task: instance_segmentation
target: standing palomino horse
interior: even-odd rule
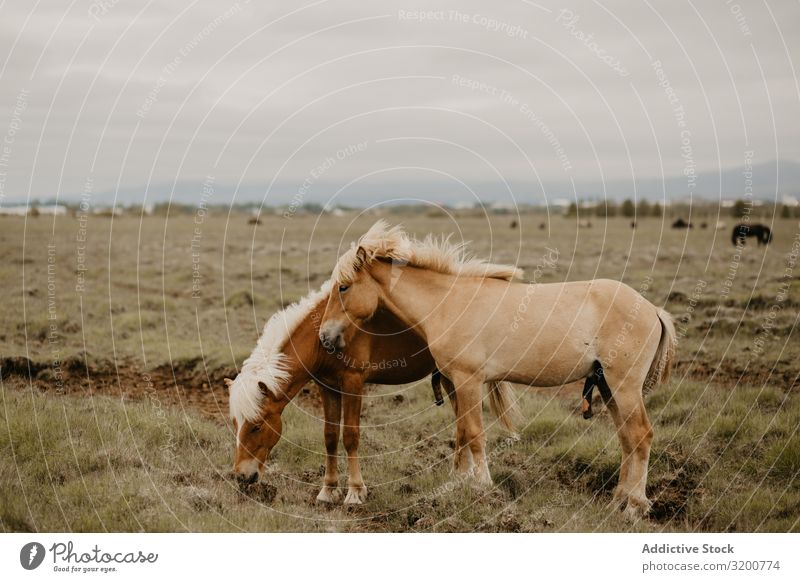
[[[333,274],[336,291],[331,293],[319,332],[323,342],[346,346],[351,336],[381,308],[388,309],[425,339],[438,368],[454,383],[458,405],[456,460],[459,472],[472,473],[482,485],[492,483],[486,460],[480,388],[484,382],[508,381],[542,387],[557,386],[585,378],[597,378],[617,428],[623,454],[619,481],[613,499],[634,517],[650,510],[645,491],[650,449],[653,433],[643,402],[643,386],[666,381],[677,340],[670,315],[647,301],[637,292],[620,282],[604,280],[550,284],[524,284],[475,277],[449,258],[447,241],[413,241],[398,227],[390,228],[380,220],[338,261]],[[462,447],[468,446],[475,465],[463,454]]]
[[[320,387],[325,419],[324,436],[327,456],[323,486],[317,498],[320,502],[336,502],[338,495],[337,450],[343,411],[344,421],[343,440],[348,459],[348,490],[344,503],[361,504],[368,493],[361,474],[358,457],[362,395],[365,382],[394,385],[417,381],[432,373],[445,387],[457,411],[452,384],[436,372],[434,362],[424,341],[388,311],[379,311],[360,333],[354,334],[348,348],[334,353],[319,343],[319,326],[331,288],[330,280],[318,291],[272,316],[254,350],[235,380],[228,379],[230,412],[236,434],[235,473],[242,483],[251,483],[259,478],[269,454],[280,438],[282,428],[281,413],[302,387],[312,380]],[[489,386],[492,406],[502,423],[510,430],[513,412],[511,388],[505,383],[494,383]],[[510,272],[497,271],[493,276],[512,276]]]

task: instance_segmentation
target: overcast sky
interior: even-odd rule
[[[800,160],[800,88],[796,76],[800,43],[800,4],[796,1],[742,2],[629,2],[364,2],[350,1],[286,2],[134,2],[130,0],[11,1],[0,7],[0,132],[4,141],[0,159],[1,201],[81,193],[89,185],[94,192],[203,180],[211,175],[217,184],[257,184],[311,199],[324,189],[389,184],[445,184],[457,189],[484,182],[590,181],[674,175],[742,166],[750,153],[755,163],[779,159]]]

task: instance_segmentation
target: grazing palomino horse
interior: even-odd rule
[[[348,490],[344,502],[348,504],[362,504],[367,494],[358,459],[362,396],[365,383],[396,385],[417,381],[434,372],[434,389],[443,383],[457,411],[452,384],[435,370],[435,364],[424,341],[388,311],[379,310],[361,332],[354,335],[347,349],[335,352],[319,343],[319,323],[324,312],[331,286],[330,280],[319,290],[272,316],[254,350],[235,380],[225,379],[230,391],[229,404],[237,441],[234,471],[241,483],[252,483],[259,478],[270,452],[280,439],[282,428],[281,413],[303,386],[313,380],[320,389],[325,419],[324,434],[327,457],[322,489],[316,499],[321,502],[335,502],[339,499],[337,453],[342,413],[344,417],[343,440],[348,459]],[[490,397],[493,409],[503,424],[511,431],[512,397],[510,387],[503,382],[490,385]]]
[[[643,389],[667,380],[677,338],[669,314],[651,304],[638,293],[620,282],[605,280],[548,284],[527,284],[477,277],[474,269],[465,269],[463,261],[454,261],[446,240],[437,242],[429,238],[422,242],[410,239],[399,227],[390,228],[380,220],[338,261],[333,274],[335,289],[330,295],[320,329],[322,341],[345,347],[350,337],[381,308],[387,309],[424,338],[439,370],[454,383],[458,407],[456,447],[469,446],[474,466],[459,466],[459,470],[473,475],[481,484],[492,484],[486,460],[481,408],[481,385],[486,382],[508,381],[542,387],[557,386],[585,378],[598,383],[616,425],[623,453],[619,482],[613,498],[632,517],[650,510],[645,490],[653,430],[644,408]]]
[[[755,237],[759,246],[768,244],[772,242],[772,235],[771,230],[767,226],[760,224],[749,224],[743,223],[735,225],[732,232],[732,244],[735,246],[744,245],[747,237]]]

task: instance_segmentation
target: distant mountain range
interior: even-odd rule
[[[269,206],[283,206],[291,204],[327,204],[359,207],[377,203],[409,203],[424,201],[447,205],[468,204],[479,200],[485,203],[510,203],[511,199],[505,185],[500,181],[471,183],[474,194],[449,182],[434,182],[382,181],[373,183],[362,182],[350,187],[332,200],[341,184],[318,183],[304,196],[297,196],[298,184],[284,182],[274,186],[267,196],[265,184],[246,183],[237,190],[231,184],[214,184],[213,195],[205,196],[207,205],[258,204]],[[619,201],[628,198],[660,200],[681,201],[688,200],[687,177],[673,176],[665,179],[646,177],[634,180],[609,180],[604,185],[599,182],[576,183],[577,196],[584,201],[606,197]],[[800,163],[790,159],[754,165],[752,169],[753,198],[780,201],[784,195],[798,196],[800,192]],[[164,184],[124,188],[116,193],[116,204],[126,206],[167,202],[195,205],[205,198],[203,182],[182,181],[174,185]],[[692,196],[708,200],[744,198],[745,178],[742,167],[698,174]],[[574,199],[571,183],[562,182],[546,182],[543,188],[531,182],[508,181],[516,202],[534,204],[552,203],[558,199]],[[115,202],[115,192],[99,192],[92,197],[95,206],[108,206]],[[60,196],[62,202],[74,202],[80,199],[79,193],[65,193]]]

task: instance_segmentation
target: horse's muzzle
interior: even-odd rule
[[[259,478],[260,474],[258,461],[255,459],[247,459],[236,463],[234,467],[234,474],[237,481],[240,485],[248,485],[256,482]]]
[[[257,471],[252,473],[246,474],[237,474],[236,477],[237,482],[241,485],[249,485],[255,483],[258,479],[259,476]]]
[[[320,331],[319,338],[324,347],[329,350],[343,350],[346,344],[343,335],[342,326],[335,323],[328,323]]]

